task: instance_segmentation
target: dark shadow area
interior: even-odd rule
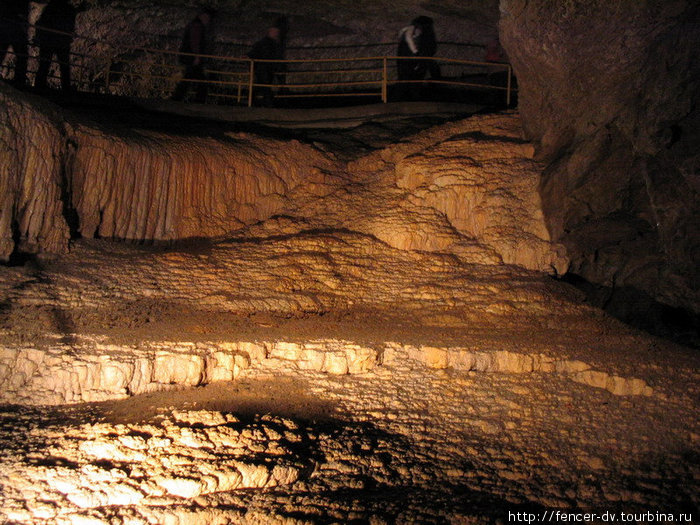
[[[29,254],[15,249],[8,262],[8,266],[22,266],[30,269],[29,274],[30,278],[15,289],[23,290],[34,284],[43,285],[47,294],[55,304],[60,304],[61,300],[53,288],[51,279],[47,275],[40,259],[36,254]],[[34,312],[48,311],[50,319],[51,329],[61,334],[61,342],[70,346],[75,344],[75,336],[76,326],[72,317],[65,309],[50,304],[40,308],[35,308]],[[8,313],[12,308],[12,299],[6,299],[0,303],[0,313]],[[38,321],[35,326],[41,326]],[[19,244],[16,239],[15,246]]]
[[[28,253],[16,249],[17,244],[15,242],[15,249],[10,255],[6,265],[12,267],[20,267],[26,265],[35,255]]]
[[[13,220],[11,226],[12,237],[14,248],[8,259],[7,264],[9,266],[24,266],[33,256],[30,254],[23,251],[19,247],[21,244],[21,235],[19,226],[17,220]]]
[[[508,523],[508,508],[513,513],[530,514],[537,513],[541,516],[545,508],[536,504],[513,504],[499,496],[483,491],[474,490],[461,486],[441,486],[436,482],[433,487],[421,486],[411,484],[399,485],[379,484],[373,487],[355,488],[317,492],[312,497],[316,507],[335,509],[338,514],[320,516],[315,512],[306,512],[299,510],[285,513],[282,507],[277,511],[287,516],[318,525],[328,525],[340,523],[352,525],[367,525],[373,523],[402,524],[407,523],[418,523],[424,525],[441,525],[477,523]],[[510,522],[516,522],[514,515]],[[352,509],[350,514],[346,509]]]
[[[585,293],[586,301],[593,306],[603,309],[606,313],[627,324],[657,337],[663,338],[685,346],[700,349],[700,315],[684,309],[667,305],[657,301],[645,292],[629,286],[617,287],[608,287],[589,282],[579,275],[568,273],[562,277],[561,281],[570,284]]]
[[[62,163],[61,168],[60,197],[62,204],[62,214],[69,229],[70,240],[78,239],[82,237],[80,231],[80,220],[79,215],[72,202],[72,188],[69,173],[71,162],[70,158],[68,161]],[[73,152],[76,146],[69,141],[69,151]]]
[[[87,118],[94,127],[112,132],[116,130],[124,132],[130,129],[143,129],[190,137],[211,137],[229,141],[233,140],[228,134],[239,131],[256,133],[264,137],[283,139],[298,138],[303,130],[261,124],[255,121],[284,123],[289,117],[275,118],[275,110],[324,110],[349,108],[348,115],[353,115],[352,108],[363,106],[375,107],[379,110],[386,107],[377,96],[359,97],[349,93],[323,97],[276,98],[274,108],[252,108],[211,104],[162,104],[157,101],[147,101],[120,96],[85,93],[66,94],[59,92],[52,92],[44,96],[52,102],[80,117]],[[480,90],[456,91],[448,86],[432,85],[421,87],[419,99],[406,101],[483,107],[488,112],[506,109],[505,94]],[[417,115],[405,114],[405,119],[421,117],[419,110]],[[333,115],[323,117],[330,120],[343,118]],[[258,115],[260,118],[249,118],[245,115]],[[401,102],[390,97],[389,102]],[[366,119],[369,123],[373,118],[369,115]],[[512,101],[511,108],[518,102]],[[241,115],[240,121],[234,115]]]
[[[247,243],[262,244],[270,242],[282,242],[300,238],[304,238],[309,237],[313,238],[321,236],[347,235],[357,237],[370,239],[379,243],[386,244],[372,235],[354,231],[346,228],[314,228],[312,229],[303,229],[295,233],[272,235],[264,237],[243,237],[226,239],[216,244],[238,244]],[[271,217],[272,220],[281,216],[275,215]]]
[[[241,420],[253,418],[254,416],[268,414],[291,418],[303,422],[321,422],[337,418],[335,405],[327,401],[322,401],[309,393],[305,383],[282,378],[274,380],[239,380],[232,382],[216,382],[200,387],[148,393],[135,395],[125,400],[109,401],[78,405],[84,419],[91,422],[103,421],[115,424],[125,424],[149,422],[156,420],[166,406],[176,410],[208,410],[233,414]]]

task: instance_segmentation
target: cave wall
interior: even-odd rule
[[[527,138],[535,143],[537,156],[547,164],[540,187],[544,209],[553,238],[565,243],[572,259],[572,271],[600,285],[635,288],[664,303],[700,311],[697,258],[700,254],[699,159],[696,145],[700,142],[698,102],[699,87],[700,7],[696,2],[681,0],[608,2],[600,0],[501,0],[500,35],[519,82],[519,108]]]
[[[214,124],[194,126],[178,117],[149,117],[149,122],[119,118],[119,114],[93,114],[59,109],[44,100],[1,85],[0,92],[6,106],[0,129],[6,146],[1,153],[6,204],[0,208],[0,224],[4,225],[1,257],[7,261],[15,249],[25,253],[55,253],[68,250],[69,236],[155,243],[197,238],[273,237],[312,231],[354,231],[377,239],[398,250],[450,253],[471,264],[514,264],[535,271],[560,274],[569,266],[561,246],[549,238],[537,189],[542,164],[532,159],[532,146],[521,139],[522,131],[517,113],[476,116],[436,126],[346,163],[316,144],[302,142],[283,135],[275,137],[237,131]]]

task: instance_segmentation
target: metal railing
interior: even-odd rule
[[[494,91],[505,95],[505,105],[510,106],[515,90],[511,65],[503,63],[435,57],[413,57],[379,56],[336,58],[316,58],[273,60],[256,60],[245,57],[234,57],[218,55],[199,55],[205,62],[206,80],[182,79],[183,66],[178,63],[178,58],[186,54],[175,51],[136,46],[113,46],[106,42],[33,25],[35,29],[67,35],[75,40],[103,46],[105,50],[102,54],[71,53],[72,84],[80,91],[153,98],[167,98],[179,82],[185,81],[193,85],[206,84],[208,102],[254,105],[256,96],[265,90],[274,90],[276,99],[327,97],[376,97],[384,103],[389,101],[391,88],[398,87],[408,90],[421,87],[441,86],[445,89]],[[438,78],[404,80],[397,78],[394,66],[399,60],[420,61],[430,70],[429,63],[436,65],[442,71]],[[277,70],[274,83],[263,83],[256,80],[256,70],[265,63],[274,63]],[[55,72],[51,77],[57,79]]]

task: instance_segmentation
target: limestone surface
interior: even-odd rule
[[[575,514],[591,508],[620,516],[673,515],[673,522],[693,522],[698,504],[698,352],[635,331],[587,304],[583,295],[557,278],[569,260],[547,234],[536,185],[541,166],[524,140],[515,112],[428,123],[423,132],[385,123],[392,140],[368,139],[370,128],[256,133],[203,126],[197,136],[186,139],[153,126],[95,126],[83,115],[58,115],[69,137],[65,176],[85,178],[69,192],[84,234],[51,256],[27,257],[23,265],[0,266],[0,521],[11,523],[176,524],[507,523],[513,515],[543,522],[556,511]],[[181,220],[186,209],[204,231],[227,231],[210,237],[156,242],[165,230],[153,222],[150,210],[166,213],[174,225],[193,225]],[[199,200],[177,201],[179,183],[195,172],[203,186],[190,191]],[[239,165],[245,192],[218,172]],[[91,236],[92,228],[118,238],[136,236],[140,243]],[[140,170],[158,190],[138,186]],[[33,181],[33,170],[23,170],[24,181]],[[284,166],[269,156],[278,151]],[[110,177],[110,192],[99,177]]]
[[[54,132],[54,140],[32,138],[34,161],[52,166],[51,177],[18,160],[7,167],[8,198],[13,195],[10,183],[23,188],[23,199],[34,205],[28,212],[22,201],[0,208],[4,230],[4,258],[12,254],[14,236],[27,237],[29,230],[47,230],[17,247],[32,252],[58,252],[67,249],[69,227],[82,236],[137,241],[162,242],[186,239],[260,235],[261,222],[272,218],[271,234],[309,229],[344,229],[367,234],[400,249],[452,253],[473,262],[517,264],[529,269],[563,274],[568,262],[562,247],[550,241],[537,191],[541,166],[530,158],[533,151],[520,137],[521,131],[517,114],[476,117],[419,134],[405,143],[348,162],[311,144],[210,127],[200,136],[183,136],[142,127],[115,127],[111,130],[71,114],[61,117],[57,111],[53,126],[49,120],[44,127]],[[18,99],[24,102],[8,104],[4,124],[5,133],[20,145],[41,127],[43,106],[3,86],[0,95],[8,101]],[[11,162],[15,148],[7,147],[2,156]],[[258,233],[245,232],[249,225]]]
[[[0,416],[0,516],[9,523],[465,523],[507,522],[509,513],[592,510],[631,515],[649,511],[693,516],[698,502],[698,358],[695,352],[635,332],[584,303],[579,293],[539,272],[512,265],[468,263],[458,256],[396,249],[368,235],[344,231],[311,231],[283,233],[281,219],[277,235],[159,248],[92,240],[77,242],[70,253],[48,262],[4,268],[0,375],[3,407]],[[260,227],[270,234],[270,220]]]
[[[57,108],[38,99],[12,96],[4,83],[0,85],[0,195],[0,260],[6,260],[15,248],[34,253],[49,253],[66,251],[69,235],[69,229],[63,217],[62,193],[66,183],[62,169],[66,154],[60,114]]]
[[[146,394],[115,402],[47,408],[5,407],[0,417],[0,439],[5,453],[0,461],[0,516],[9,523],[290,523],[492,523],[522,511],[540,517],[556,508],[572,515],[587,510],[629,515],[653,512],[687,523],[696,519],[698,462],[692,457],[698,441],[697,410],[687,408],[698,392],[668,392],[668,397],[627,392],[621,395],[575,382],[566,377],[491,359],[501,367],[445,368],[435,358],[436,349],[392,345],[392,358],[365,374],[337,376],[304,368],[251,367],[234,382],[220,382],[199,389]]]
[[[539,159],[546,163],[541,186],[543,208],[552,236],[565,244],[573,261],[572,270],[594,283],[624,292],[626,288],[637,290],[641,311],[644,307],[643,296],[697,313],[700,309],[697,260],[700,207],[698,162],[700,61],[697,21],[700,13],[697,2],[682,0],[644,3],[625,1],[612,3],[589,0],[575,2],[506,0],[501,3],[500,34],[519,82],[519,107],[528,139],[534,141]]]

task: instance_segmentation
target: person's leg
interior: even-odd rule
[[[28,42],[26,38],[26,35],[18,34],[11,43],[15,59],[14,62],[14,78],[13,83],[18,87],[24,87],[26,84],[26,80],[28,57]],[[5,52],[1,53],[4,57],[6,50],[5,48]]]
[[[395,98],[400,100],[405,98],[410,89],[410,84],[403,82],[410,79],[411,63],[413,61],[399,58],[397,60],[397,76],[398,82],[395,87]]]
[[[273,79],[273,73],[267,65],[268,64],[260,64],[256,72],[256,78],[255,80],[256,84],[263,84],[265,85],[256,87],[257,92],[262,96],[262,106],[268,107],[272,106],[273,100],[273,95],[271,86]]]
[[[193,66],[193,74],[192,76],[193,80],[199,81],[193,83],[196,84],[196,96],[195,101],[198,103],[205,103],[208,90],[208,86],[206,82],[207,78],[205,73],[204,66],[200,64],[201,65]]]
[[[57,50],[57,59],[59,63],[59,67],[61,76],[61,87],[63,92],[70,92],[71,88],[71,78],[70,55],[70,43],[68,46],[64,46]]]
[[[11,44],[12,43],[6,42],[4,42],[0,41],[0,63],[3,62]],[[2,25],[0,25],[0,30],[2,30]]]
[[[424,79],[426,71],[425,61],[421,60],[410,60],[411,68],[409,78],[413,82],[409,84],[409,98],[414,101],[420,99],[422,83],[417,82]]]
[[[428,62],[430,78],[436,80],[438,80],[442,78],[441,72],[440,65],[437,60],[431,60]]]
[[[193,72],[192,71],[193,66],[186,66],[184,73],[182,78],[176,87],[170,100],[179,101],[183,101],[189,90],[191,82],[189,81],[192,77]]]
[[[47,84],[48,74],[51,66],[53,54],[53,49],[46,45],[42,45],[39,50],[39,64],[35,79],[34,87],[38,90],[42,90],[47,88]]]

